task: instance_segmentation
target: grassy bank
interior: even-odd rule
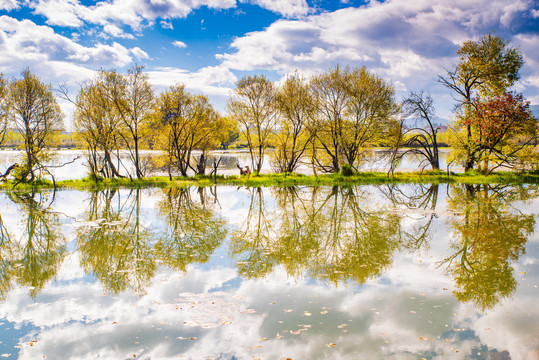
[[[317,177],[297,174],[265,174],[257,176],[253,175],[249,177],[229,176],[217,176],[217,184],[252,187],[267,186],[297,186],[301,185],[316,186],[349,185],[395,183],[472,183],[476,184],[483,183],[506,183],[510,184],[539,183],[539,172],[527,172],[523,173],[509,172],[498,172],[488,175],[477,173],[468,173],[460,174],[430,171],[421,173],[411,172],[396,173],[392,175],[381,172],[364,172],[350,176],[344,176],[340,174],[324,174]],[[126,188],[170,187],[209,186],[214,185],[214,178],[208,176],[198,177],[176,177],[171,180],[167,177],[151,177],[139,180],[119,179],[107,179],[96,182],[88,179],[56,181],[57,188],[83,189]],[[44,180],[34,183],[19,183],[14,190],[43,189],[51,188],[55,185],[51,181]],[[7,190],[13,190],[14,182],[8,181],[0,184],[0,189]]]

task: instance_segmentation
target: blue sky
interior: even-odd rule
[[[224,112],[227,98],[236,81],[246,74],[263,74],[276,81],[297,70],[306,76],[321,72],[337,65],[364,66],[394,84],[399,101],[408,91],[427,90],[434,96],[439,117],[450,118],[454,101],[449,92],[434,80],[457,63],[456,51],[463,42],[492,31],[520,49],[526,62],[521,71],[521,78],[513,90],[520,92],[533,104],[539,104],[539,2],[535,0],[389,0],[385,1],[325,0],[111,0],[103,1],[81,0],[0,0],[0,71],[7,77],[18,76],[25,66],[55,87],[67,82],[75,93],[79,83],[92,78],[94,71],[103,68],[124,71],[136,63],[144,65],[156,90],[161,91],[177,82],[183,82],[191,91],[208,95],[217,109]],[[65,102],[60,102],[69,119],[72,108]]]

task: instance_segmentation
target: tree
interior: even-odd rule
[[[313,136],[312,127],[312,120],[314,113],[314,102],[308,86],[303,79],[296,74],[287,78],[284,84],[277,90],[275,103],[278,113],[278,128],[275,135],[276,148],[273,154],[273,166],[279,172],[286,172],[290,173],[294,172],[299,165],[302,158],[306,152]]]
[[[394,118],[398,111],[398,107],[394,99],[394,91],[393,86],[374,74],[369,73],[365,67],[351,70],[346,67],[343,71],[338,65],[336,68],[312,78],[310,84],[315,101],[317,113],[316,128],[316,146],[321,155],[316,157],[317,166],[324,172],[338,172],[343,163],[357,168],[367,148],[384,142],[393,135],[394,131],[398,126]]]
[[[19,180],[28,180],[33,181],[43,173],[50,174],[44,163],[50,159],[53,154],[45,149],[54,145],[54,135],[63,129],[63,115],[53,95],[51,86],[43,84],[38,77],[32,74],[28,68],[22,72],[22,79],[13,79],[9,86],[9,96],[10,116],[16,128],[24,137],[24,149],[25,157],[18,173]]]
[[[212,148],[218,147],[225,134],[225,129],[221,118],[213,109],[206,96],[189,94],[185,89],[185,85],[177,84],[162,94],[157,100],[154,115],[157,130],[156,143],[157,148],[163,151],[165,155],[160,159],[168,169],[171,177],[171,169],[176,168],[182,176],[187,176],[190,168],[195,174],[204,173],[206,151]],[[192,157],[195,149],[202,149],[202,154],[198,161],[198,166],[193,166]]]
[[[445,77],[439,76],[438,81],[455,93],[454,98],[458,101],[457,114],[457,120],[452,131],[455,146],[458,150],[455,154],[463,164],[465,171],[471,170],[477,163],[475,144],[473,137],[474,130],[470,119],[477,104],[485,100],[496,96],[504,92],[519,79],[519,70],[523,64],[522,55],[518,49],[509,47],[507,41],[490,33],[483,36],[477,41],[466,41],[458,51],[459,62],[453,70],[447,70]]]
[[[144,175],[144,170],[141,163],[140,153],[141,143],[149,137],[149,117],[154,99],[154,92],[149,82],[149,78],[148,74],[143,72],[144,67],[136,65],[129,70],[125,76],[112,71],[108,72],[110,79],[108,83],[111,87],[109,94],[121,121],[122,129],[119,133],[122,137],[127,148],[134,166],[137,178],[142,178]]]
[[[506,92],[482,102],[477,99],[471,116],[463,119],[463,124],[471,128],[471,140],[475,146],[469,149],[471,158],[482,165],[484,172],[489,172],[503,165],[510,166],[519,162],[519,154],[537,138],[537,123],[529,109],[529,103],[523,99],[522,95]],[[494,166],[488,168],[492,162]]]
[[[343,85],[343,72],[338,65],[336,68],[325,73],[312,77],[310,81],[310,88],[314,98],[316,110],[316,148],[320,148],[321,154],[313,154],[312,158],[320,169],[325,172],[338,172],[342,163],[340,155],[342,149],[341,138],[344,114],[347,100],[347,95]]]
[[[421,93],[411,92],[402,104],[403,113],[405,118],[415,116],[414,126],[406,127],[403,120],[401,123],[401,135],[397,144],[397,148],[408,147],[410,148],[400,153],[396,156],[396,160],[401,159],[406,153],[413,153],[425,158],[420,164],[425,161],[435,170],[439,170],[439,154],[437,136],[439,128],[434,122],[435,110],[433,105],[434,101],[429,93],[419,92]]]
[[[222,120],[224,123],[224,128],[226,131],[226,135],[222,141],[221,142],[221,149],[226,150],[239,139],[240,133],[237,124],[232,118],[228,117],[223,117]]]
[[[8,85],[2,73],[0,73],[0,145],[2,145],[5,139],[8,132],[9,106],[9,101],[8,94],[9,90]]]
[[[234,97],[230,99],[227,105],[230,116],[238,123],[240,130],[247,140],[251,161],[251,165],[255,172],[260,172],[262,167],[266,148],[267,148],[269,137],[275,127],[276,122],[275,99],[275,88],[272,82],[264,76],[255,75],[242,78],[236,85],[234,92]]]
[[[107,178],[116,177],[125,177],[119,173],[119,157],[117,153],[117,163],[113,162],[114,151],[118,152],[121,145],[121,137],[119,133],[121,126],[121,121],[110,93],[113,87],[110,83],[117,77],[108,71],[100,70],[93,80],[82,86],[74,102],[67,96],[67,89],[62,89],[63,97],[75,104],[74,123],[75,129],[86,145],[88,152],[88,165],[91,176],[96,179],[101,175]]]
[[[200,153],[199,157],[195,159],[195,166],[190,166],[196,175],[205,175],[205,171],[208,159],[209,159],[209,151],[219,148],[222,143],[229,135],[227,128],[228,123],[227,119],[220,116],[218,112],[214,111],[206,96],[201,97],[199,117],[196,130],[196,142],[195,147]]]
[[[344,113],[345,117],[341,131],[343,156],[346,163],[353,167],[357,167],[364,154],[365,149],[371,146],[386,143],[393,135],[394,131],[398,125],[394,117],[398,113],[399,108],[394,99],[394,89],[392,85],[374,74],[369,72],[363,67],[351,71],[344,75],[343,83],[347,97],[346,107]]]

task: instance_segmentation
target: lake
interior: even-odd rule
[[[220,186],[203,188],[85,191],[64,190],[36,193],[0,192],[0,356],[9,359],[346,359],[537,359],[539,355],[539,280],[538,187],[534,185],[392,185],[377,186],[260,188]]]

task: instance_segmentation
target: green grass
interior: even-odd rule
[[[488,175],[473,172],[465,173],[453,173],[449,174],[439,171],[427,171],[422,173],[414,172],[398,172],[392,175],[382,172],[363,172],[348,176],[340,174],[323,174],[316,177],[312,175],[290,174],[269,174],[245,176],[218,176],[216,184],[253,187],[290,186],[306,185],[310,186],[355,185],[365,184],[406,183],[503,183],[516,184],[525,183],[539,183],[539,172],[498,172]],[[215,183],[212,176],[197,176],[195,177],[175,177],[171,180],[167,177],[151,177],[138,180],[122,179],[105,179],[97,182],[88,179],[56,181],[56,187],[62,188],[95,190],[109,188],[187,187],[192,185],[203,186],[211,186]],[[19,183],[14,190],[46,189],[53,188],[53,182],[46,180],[40,180],[33,183]],[[0,183],[0,189],[13,190],[14,183],[10,181]]]

